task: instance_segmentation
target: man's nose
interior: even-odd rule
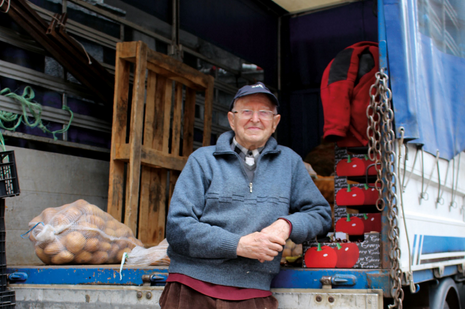
[[[254,111],[252,114],[251,120],[254,122],[259,122],[260,120],[259,116],[259,112],[258,111]]]

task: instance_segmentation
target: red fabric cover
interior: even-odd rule
[[[339,147],[349,147],[366,146],[368,143],[367,130],[367,121],[366,110],[370,100],[370,95],[369,91],[371,86],[375,81],[375,73],[379,71],[378,43],[365,41],[351,45],[339,53],[329,64],[326,68],[323,74],[321,86],[321,96],[324,114],[324,133],[323,138],[328,141],[336,142]],[[374,62],[374,67],[364,75],[357,81],[357,77],[360,63],[360,55],[367,49],[372,55]]]
[[[178,282],[188,286],[193,289],[205,295],[215,298],[226,300],[243,300],[255,298],[266,297],[272,295],[271,291],[267,291],[263,290],[242,288],[228,286],[218,285],[198,280],[188,276],[181,274],[174,273],[170,273],[166,281],[167,282]]]

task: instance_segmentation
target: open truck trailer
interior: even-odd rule
[[[279,33],[279,41],[267,42],[269,31],[265,30],[266,23],[246,30],[247,36],[217,34],[216,41],[220,46],[227,39],[248,42],[253,52],[246,57],[265,68],[265,82],[279,93],[283,120],[277,133],[278,142],[290,146],[306,160],[309,152],[320,144],[324,119],[319,94],[319,85],[323,71],[337,53],[353,43],[368,41],[378,42],[380,74],[370,93],[377,93],[367,104],[367,123],[373,138],[366,147],[332,149],[334,156],[330,161],[333,179],[335,227],[338,219],[375,217],[379,225],[342,244],[354,243],[363,254],[364,264],[358,260],[353,267],[312,267],[312,259],[304,259],[307,254],[320,251],[317,244],[310,242],[304,244],[302,265],[284,266],[271,285],[281,308],[428,308],[460,308],[465,306],[464,290],[465,254],[465,167],[461,154],[465,148],[463,124],[465,89],[461,84],[465,70],[465,8],[461,1],[410,0],[382,0],[377,1],[358,1],[291,14],[283,12],[271,32]],[[16,293],[16,308],[156,308],[167,276],[168,266],[135,267],[115,265],[44,265],[35,257],[32,245],[20,236],[28,230],[28,222],[47,207],[55,207],[83,198],[106,209],[109,164],[107,155],[97,158],[88,155],[94,148],[78,148],[76,152],[43,151],[37,146],[42,140],[30,139],[28,143],[17,142],[27,138],[27,132],[5,135],[8,150],[15,150],[21,191],[20,196],[5,198],[6,250],[8,282],[7,289]],[[347,190],[348,181],[378,186],[376,199],[367,206],[362,201],[350,207],[338,201],[337,194]],[[366,156],[372,159],[371,175],[337,173],[337,165]],[[105,127],[103,139],[108,139],[108,119],[78,117],[77,121],[93,120],[95,126]],[[181,45],[165,40],[169,47],[164,51],[175,56],[183,55]],[[4,69],[2,76],[37,85],[37,80],[27,79],[28,72],[7,76]],[[213,13],[220,8],[205,7],[199,16],[186,17],[188,23]],[[31,49],[30,43],[3,37],[2,42]],[[330,241],[322,235],[319,246],[334,249],[338,241]],[[118,20],[116,8],[110,15],[101,9],[96,11],[109,19]],[[215,87],[229,90],[229,98],[237,88],[216,83]],[[133,24],[143,35],[151,32]],[[90,5],[73,0],[87,9],[91,10]],[[184,46],[184,53],[198,55]],[[191,7],[181,1],[173,1],[183,7]],[[317,171],[320,164],[312,162],[312,167]],[[107,1],[116,6],[125,2]],[[1,97],[3,106],[11,102]],[[1,89],[9,84],[3,78]],[[248,47],[240,47],[236,52],[245,51]],[[221,133],[212,126],[212,133]],[[279,65],[269,66],[275,60]],[[227,112],[225,107],[216,110]]]

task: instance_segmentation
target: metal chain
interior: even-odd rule
[[[388,307],[402,309],[403,305],[404,293],[402,289],[402,271],[400,267],[399,228],[397,224],[397,217],[398,211],[396,195],[396,185],[395,162],[396,158],[394,150],[395,134],[393,128],[394,113],[391,107],[391,98],[392,94],[388,86],[388,77],[383,71],[376,73],[376,82],[370,87],[370,103],[367,109],[368,124],[367,133],[369,140],[368,156],[375,164],[377,175],[377,179],[375,185],[379,195],[376,205],[379,211],[383,211],[387,203],[388,206],[387,217],[389,224],[389,231],[388,236],[390,243],[390,252],[389,256],[391,264],[390,275],[392,282],[391,295],[395,302]]]

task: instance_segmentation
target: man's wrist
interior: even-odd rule
[[[288,219],[284,218],[280,217],[282,218],[278,218],[278,220],[282,220],[286,222],[287,222],[287,223],[289,226],[289,232],[287,236],[289,238],[292,232],[292,224]]]

